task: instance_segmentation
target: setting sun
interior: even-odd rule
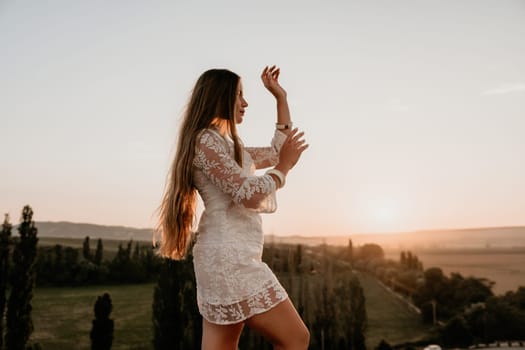
[[[381,222],[391,222],[396,219],[398,213],[398,209],[393,201],[387,200],[375,204],[373,209],[374,211],[374,215],[377,220]]]
[[[367,221],[369,221],[371,226],[375,228],[374,231],[395,231],[402,224],[400,221],[401,210],[399,201],[391,198],[386,198],[372,198],[365,202],[365,213]]]

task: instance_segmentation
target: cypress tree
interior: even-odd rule
[[[165,258],[161,268],[158,284],[154,289],[153,312],[154,337],[153,341],[154,349],[158,350],[187,349],[195,349],[200,348],[202,329],[202,319],[198,311],[196,300],[196,287],[191,254],[186,260],[176,261]]]
[[[6,301],[7,284],[8,280],[9,260],[9,247],[11,236],[11,232],[12,226],[9,222],[9,215],[5,213],[5,218],[2,226],[2,230],[0,234],[0,349],[4,348],[3,347],[3,342],[4,324],[3,324]]]
[[[125,251],[125,257],[127,262],[131,261],[132,256],[131,250],[132,251],[133,240],[130,240],[127,245],[127,247]]]
[[[84,241],[83,244],[83,256],[87,261],[91,261],[92,259],[91,251],[90,246],[90,240],[89,236],[86,236]]]
[[[402,251],[400,255],[400,264],[402,268],[407,268],[407,257],[405,251]]]
[[[407,264],[407,268],[409,269],[413,269],[413,265],[414,259],[412,258],[414,258],[411,252],[409,251],[408,250],[406,258]]]
[[[366,302],[364,295],[363,289],[357,277],[354,276],[350,281],[351,301],[352,319],[350,332],[352,336],[351,343],[351,349],[356,350],[366,350],[365,335],[367,328],[367,315],[365,302]]]
[[[54,280],[57,284],[63,284],[67,280],[66,271],[66,267],[64,262],[64,258],[63,247],[57,243],[53,248],[54,258],[53,262]]]
[[[352,268],[353,266],[354,254],[353,243],[351,239],[349,239],[348,242],[347,252],[347,256],[348,260],[351,265]]]
[[[95,303],[94,308],[95,319],[92,322],[92,329],[90,333],[91,345],[91,350],[107,350],[111,349],[113,339],[114,321],[108,317],[112,311],[112,303],[110,295],[107,293],[102,294],[104,295],[98,297]]]
[[[323,243],[322,248],[322,282],[318,289],[317,301],[317,309],[314,322],[312,326],[316,331],[312,333],[314,340],[322,349],[330,349],[335,348],[336,336],[336,314],[334,290],[333,267],[333,263],[328,254],[326,243]]]
[[[102,239],[99,238],[97,242],[97,246],[94,258],[94,263],[97,265],[101,265],[103,256],[103,246]]]
[[[139,262],[140,258],[140,247],[138,242],[136,242],[133,254],[132,260],[136,262]]]
[[[33,329],[33,325],[31,317],[32,306],[31,303],[35,278],[34,264],[37,250],[37,229],[32,220],[33,212],[30,206],[24,206],[22,214],[22,221],[18,228],[20,236],[19,241],[15,243],[13,254],[13,269],[10,278],[11,291],[8,302],[8,308],[6,318],[6,324],[7,328],[5,342],[7,350],[24,350]]]
[[[337,331],[332,337],[337,340],[337,346],[331,348],[343,349],[362,350],[366,350],[365,340],[365,336],[367,321],[367,316],[365,306],[365,300],[362,287],[357,277],[351,273],[347,272],[341,274],[338,279],[337,287],[335,289],[335,293],[338,307],[337,312]]]

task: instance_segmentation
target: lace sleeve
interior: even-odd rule
[[[279,153],[282,146],[287,136],[287,135],[280,131],[276,129],[270,147],[245,147],[245,149],[250,155],[254,162],[256,168],[259,169],[274,166],[278,163],[279,159]]]
[[[255,176],[245,175],[244,171],[233,158],[228,151],[225,140],[217,134],[209,130],[205,130],[197,138],[195,158],[193,163],[195,167],[201,170],[208,179],[225,193],[231,196],[235,203],[241,204],[247,208],[255,209],[259,211],[272,212],[276,209],[275,199],[276,183],[270,175]]]

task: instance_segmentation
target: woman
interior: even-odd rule
[[[286,176],[308,146],[297,129],[292,129],[286,91],[278,84],[279,69],[274,66],[263,70],[261,78],[265,86],[277,100],[277,117],[276,130],[271,147],[261,148],[244,147],[237,134],[236,124],[242,122],[248,104],[243,95],[241,79],[235,73],[222,69],[208,70],[201,75],[194,88],[181,126],[176,154],[171,170],[170,179],[160,209],[159,230],[161,234],[160,254],[175,259],[184,258],[190,237],[195,213],[197,191],[202,198],[205,208],[200,220],[193,252],[199,310],[203,317],[202,349],[236,349],[244,324],[263,335],[278,349],[307,349],[309,340],[309,333],[285,291],[267,265],[261,261],[263,246],[263,236],[260,213],[276,211],[275,191],[284,186]],[[254,176],[255,169],[272,167],[264,175]]]

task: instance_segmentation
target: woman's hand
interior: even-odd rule
[[[280,68],[277,68],[275,65],[271,67],[266,66],[263,71],[261,77],[264,85],[276,99],[282,99],[286,98],[287,94],[285,90],[281,87],[278,81],[279,76],[280,72]]]
[[[279,163],[275,167],[275,169],[280,170],[285,176],[289,170],[293,168],[298,161],[303,151],[307,149],[309,145],[305,143],[304,137],[304,132],[298,132],[297,127],[288,134],[286,139],[280,151],[279,158]]]

